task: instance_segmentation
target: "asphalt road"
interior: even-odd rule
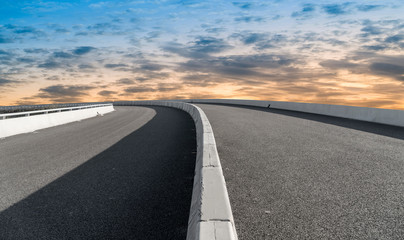
[[[26,134],[17,135],[0,140],[0,239],[185,239],[191,199],[196,152],[196,145],[194,123],[190,116],[182,111],[170,108],[158,107],[116,107],[116,111],[106,115]]]
[[[213,128],[228,190],[238,234],[240,240],[251,239],[404,239],[404,128],[395,127],[317,115],[270,109],[198,104],[206,113]]]

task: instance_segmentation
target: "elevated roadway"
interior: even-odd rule
[[[185,239],[187,229],[194,173],[196,145],[194,123],[191,117],[185,112],[171,108],[157,107],[116,107],[116,111],[102,116],[30,133],[0,139],[0,239]]]
[[[262,108],[204,104],[196,104],[205,111],[213,128],[232,207],[238,235],[240,240],[251,239],[402,239],[404,235],[404,132],[403,128],[311,114]]]

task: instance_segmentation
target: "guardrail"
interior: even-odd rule
[[[302,112],[351,119],[370,122],[395,126],[404,127],[404,110],[398,110],[374,108],[337,105],[325,104],[307,103],[293,102],[271,101],[250,100],[228,99],[188,99],[186,100],[176,100],[179,101],[193,103],[201,103],[224,104],[238,105],[259,107],[285,110]]]
[[[85,109],[100,107],[113,106],[112,102],[107,104],[101,104],[87,105],[75,107],[59,108],[50,109],[33,111],[23,112],[10,113],[0,114],[0,120],[11,119],[9,118],[27,117],[37,115],[53,113],[61,112],[78,110]]]
[[[109,102],[87,102],[85,103],[69,103],[51,104],[47,104],[27,105],[5,106],[0,106],[0,114],[31,111],[42,110],[61,108],[66,108],[83,106],[101,104],[111,103]]]
[[[85,119],[108,113],[114,111],[113,104],[111,103],[104,103],[100,104],[85,105],[63,108],[56,108],[33,111],[19,112],[0,114],[0,138],[2,138],[24,133],[33,132],[37,130],[52,127]]]

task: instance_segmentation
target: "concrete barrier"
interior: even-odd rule
[[[81,120],[99,115],[105,114],[114,111],[113,104],[98,104],[96,105],[91,105],[76,107],[51,109],[36,111],[12,113],[4,114],[0,114],[0,138],[6,137],[18,134],[30,132],[37,130],[55,126]]]
[[[261,107],[295,111],[318,114],[351,119],[397,126],[404,127],[404,111],[400,110],[383,109],[375,108],[360,107],[337,105],[292,102],[272,101],[241,100],[232,99],[192,99],[188,100],[180,100],[182,101],[192,103],[210,103],[229,104]]]
[[[216,146],[214,135],[210,124],[205,114],[199,107],[189,104],[177,101],[126,101],[124,102],[115,102],[114,105],[119,106],[139,106],[146,105],[170,107],[180,109],[190,114],[195,123],[197,138],[197,155],[191,205],[188,225],[187,240],[209,240],[213,239],[222,240],[233,240],[237,239],[237,235],[226,186]]]

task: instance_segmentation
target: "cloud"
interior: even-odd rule
[[[241,17],[236,17],[234,20],[237,22],[244,22],[248,23],[253,22],[263,22],[266,20],[262,17],[256,16],[243,16]]]
[[[14,54],[8,51],[5,51],[0,49],[0,59],[4,61],[4,60],[8,61],[12,59],[14,55]]]
[[[202,2],[204,1],[194,0],[178,0],[180,1],[176,1],[176,5],[177,4],[184,6],[188,8],[200,8],[205,6],[206,5]]]
[[[36,37],[41,37],[46,36],[46,33],[33,27],[29,26],[20,26],[9,24],[5,24],[7,25],[3,25],[4,28],[9,30],[12,34],[19,35],[33,35]]]
[[[396,43],[400,42],[404,40],[404,35],[402,34],[397,34],[399,35],[394,35],[386,38],[385,41],[387,43]]]
[[[14,83],[14,81],[8,79],[2,78],[0,78],[0,86],[2,86],[12,83]]]
[[[73,53],[77,55],[83,55],[88,53],[96,49],[96,48],[88,46],[80,46],[82,47],[78,47],[73,50]]]
[[[98,92],[98,95],[105,96],[103,97],[108,97],[114,94],[118,94],[117,93],[116,91],[103,90],[103,91]]]
[[[393,82],[390,78],[401,79],[401,62],[386,59],[378,54],[399,54],[402,49],[404,22],[400,19],[392,19],[399,14],[392,4],[386,3],[335,1],[296,1],[292,7],[288,1],[249,1],[235,0],[220,4],[210,1],[184,0],[171,2],[163,0],[145,3],[141,1],[118,2],[103,9],[91,9],[95,15],[89,18],[85,11],[79,11],[77,16],[90,19],[77,26],[69,22],[62,25],[48,24],[46,18],[38,19],[37,24],[21,19],[28,26],[10,25],[6,28],[2,24],[0,34],[4,42],[15,42],[0,49],[13,55],[0,52],[0,70],[6,80],[17,79],[30,79],[33,90],[37,81],[48,80],[60,80],[60,82],[44,82],[50,84],[66,84],[62,90],[70,90],[68,81],[88,81],[97,89],[81,91],[94,93],[96,99],[106,96],[123,93],[155,98],[173,95],[181,86],[177,82],[183,83],[186,88],[175,96],[187,96],[199,91],[198,87],[205,87],[200,94],[210,92],[227,97],[259,97],[260,92],[269,89],[282,92],[275,97],[284,98],[289,93],[299,95],[303,100],[307,99],[303,92],[315,95],[315,91],[326,92],[330,96],[343,95],[344,89],[337,89],[341,82],[364,82],[368,79]],[[322,82],[338,82],[336,90],[322,90]],[[35,41],[36,31],[47,30],[49,38]],[[356,60],[355,50],[374,54]],[[270,19],[277,14],[285,15],[284,22],[274,22]],[[346,18],[344,24],[329,17],[344,16],[349,13],[353,14]],[[307,19],[319,15],[319,19],[296,22],[299,26],[293,25],[293,20]],[[50,93],[44,89],[40,92],[44,98],[49,97]],[[64,17],[72,8],[62,12],[53,13]],[[391,7],[388,11],[375,11],[382,8]],[[90,36],[77,38],[73,34]],[[173,84],[160,84],[160,82],[176,82]],[[233,92],[239,85],[243,90]],[[129,40],[137,46],[128,45]],[[123,44],[117,46],[111,46],[118,42]],[[351,75],[357,73],[364,75],[358,76]],[[332,60],[337,55],[339,60]],[[227,90],[220,93],[220,88]],[[78,95],[84,99],[91,98]],[[52,32],[55,38],[50,39]],[[181,7],[177,2],[184,3]]]
[[[182,84],[181,83],[177,84],[169,83],[159,83],[152,86],[151,85],[141,86],[137,86],[125,88],[123,92],[131,94],[136,93],[155,92],[170,92],[178,90],[182,88]]]
[[[295,12],[294,12],[290,15],[295,18],[302,19],[306,19],[312,16],[316,9],[315,5],[313,4],[304,4],[302,10]]]
[[[49,86],[45,88],[41,88],[40,91],[50,94],[52,97],[57,96],[57,97],[62,96],[80,96],[87,95],[86,91],[94,88],[94,87],[83,85],[52,85],[54,86]]]
[[[152,31],[146,34],[148,35],[145,38],[146,40],[150,42],[154,40],[155,39],[160,37],[161,33],[160,31]]]
[[[190,47],[191,51],[195,53],[214,53],[221,52],[228,49],[232,48],[229,44],[222,39],[211,37],[199,37],[194,43],[194,45]]]
[[[130,87],[123,90],[127,93],[139,93],[148,92],[152,92],[157,91],[153,88],[149,87]]]
[[[58,28],[54,30],[56,31],[54,32],[59,33],[70,33],[70,31],[64,28]]]
[[[53,69],[59,68],[63,66],[59,63],[52,60],[49,60],[43,63],[38,65],[38,68]]]
[[[121,29],[120,25],[118,25],[111,23],[107,22],[103,22],[101,23],[97,23],[90,25],[89,25],[84,29],[79,26],[78,26],[74,28],[78,31],[75,33],[75,36],[83,36],[102,35],[122,35],[126,34],[125,32],[121,31]]]
[[[183,88],[183,86],[179,84],[165,83],[159,83],[156,89],[155,90],[159,92],[169,92],[178,90]]]
[[[128,65],[126,64],[119,63],[121,64],[105,64],[104,67],[107,68],[117,68],[128,67]]]
[[[260,50],[277,47],[277,45],[281,43],[285,43],[287,41],[287,37],[285,35],[279,34],[260,33],[243,32],[241,33],[236,33],[231,36],[239,39],[246,45],[254,45],[257,50]]]
[[[117,26],[115,26],[110,23],[96,23],[96,24],[88,26],[87,29],[92,30],[99,30],[97,31],[103,30],[101,31],[108,29],[114,28]]]
[[[115,82],[115,83],[119,85],[128,85],[135,84],[135,81],[131,79],[127,78],[122,78],[118,80]]]
[[[68,52],[60,51],[54,52],[53,55],[54,58],[70,59],[75,58],[78,56],[80,56],[88,53],[94,50],[96,48],[87,46],[81,46],[83,47],[78,47]]]
[[[70,3],[58,1],[36,1],[34,2],[25,4],[24,11],[26,11],[33,15],[36,14],[43,12],[53,12],[59,10],[67,9],[71,7],[73,5]]]
[[[139,73],[143,75],[138,77],[137,76],[136,80],[141,82],[144,81],[150,80],[165,79],[169,77],[170,75],[169,73],[165,72],[159,72],[151,71],[139,72],[135,69],[134,69],[133,73]]]
[[[356,6],[357,10],[363,12],[367,12],[381,9],[385,7],[384,5],[373,5],[363,4],[365,5],[360,5]]]
[[[53,55],[54,58],[59,58],[70,59],[75,57],[75,56],[69,53],[63,52],[54,52]]]
[[[189,50],[186,46],[175,42],[171,42],[169,43],[168,43],[163,46],[162,45],[162,50],[164,50],[164,51],[176,54],[180,56],[187,57],[192,57],[192,55]]]
[[[129,39],[129,43],[134,46],[138,46],[138,48],[141,44],[141,41],[137,38],[136,37],[132,37]]]
[[[223,83],[223,79],[218,79],[218,76],[214,76],[216,75],[213,73],[201,73],[197,74],[193,73],[188,73],[190,74],[187,74],[181,78],[183,85],[195,86],[204,87],[213,86],[221,83],[222,81]]]
[[[222,27],[209,27],[205,28],[205,31],[208,33],[216,33],[214,34],[226,31],[226,28]]]
[[[319,63],[320,65],[326,68],[335,69],[350,69],[355,68],[359,66],[358,64],[352,63],[345,60],[326,60]]]
[[[91,8],[100,8],[105,7],[111,5],[107,2],[100,2],[96,3],[93,3],[88,6]]]
[[[89,32],[79,31],[81,32],[78,32],[74,35],[77,36],[86,36],[90,35]]]
[[[37,101],[33,101],[31,97],[24,97],[14,103],[14,105],[35,105],[39,103]]]
[[[344,2],[346,3],[338,4],[327,4],[322,6],[323,11],[328,14],[334,16],[343,15],[349,13],[348,9],[351,5],[353,3],[349,2]]]
[[[172,53],[188,58],[204,58],[208,57],[211,53],[219,53],[234,47],[230,45],[225,41],[223,39],[211,37],[198,37],[192,42],[188,43],[188,45],[184,45],[177,43],[169,43],[162,47],[164,51]]]
[[[60,77],[56,75],[52,75],[54,76],[47,77],[46,80],[53,81],[59,81],[60,79]]]
[[[162,70],[165,66],[158,64],[153,63],[149,63],[147,64],[143,64],[140,66],[140,70],[153,71],[158,71]]]
[[[0,36],[0,44],[11,43],[13,43],[13,40],[7,37],[5,37],[1,35]]]
[[[58,84],[60,85],[53,85],[43,88],[40,89],[38,94],[33,97],[36,97],[46,99],[50,99],[55,102],[71,102],[80,101],[81,98],[88,95],[88,91],[94,89],[95,87],[87,85],[64,85]]]
[[[47,49],[37,48],[32,48],[28,49],[24,49],[24,52],[29,53],[37,54],[42,53],[48,53],[48,50]]]
[[[143,82],[149,80],[151,79],[148,77],[137,77],[136,80],[140,82]]]
[[[404,36],[401,31],[397,31],[397,27],[399,26],[399,22],[395,21],[367,21],[369,20],[363,22],[364,27],[360,29],[363,33],[358,36],[363,38],[359,40],[366,45],[363,45],[363,47],[368,50],[375,51],[380,51],[389,49],[392,50],[401,50],[404,45]]]
[[[31,58],[21,57],[16,59],[19,63],[31,63],[35,62],[35,60]]]
[[[267,73],[276,68],[275,74],[279,74],[282,72],[293,63],[297,61],[286,56],[266,54],[257,54],[255,55],[234,55],[230,56],[205,59],[195,59],[179,64],[177,71],[195,74],[214,74],[215,79],[221,79],[218,81],[227,82],[235,80],[250,84],[262,84],[261,79],[270,79],[275,75]],[[258,82],[252,79],[260,79]]]
[[[232,4],[235,6],[245,10],[248,9],[250,9],[252,7],[252,3],[248,2],[233,2]]]
[[[110,34],[119,35],[123,33],[121,32],[120,31],[120,27],[117,25],[111,23],[105,22],[103,23],[98,23],[91,25],[87,26],[87,28],[88,32],[79,32],[75,34],[78,35],[101,35]]]
[[[212,77],[210,74],[189,74],[183,77],[182,76],[182,81],[183,80],[187,83],[191,83],[200,82],[208,80]]]
[[[28,33],[37,34],[38,32],[35,28],[31,27],[22,27],[20,28],[19,28],[13,31],[14,33],[19,34],[26,34]]]
[[[368,50],[375,51],[381,51],[389,48],[388,46],[384,45],[365,45],[364,48]]]
[[[94,69],[95,67],[90,64],[81,64],[77,66],[79,67],[77,68],[82,69]]]
[[[374,73],[379,75],[388,76],[396,79],[402,81],[404,81],[404,65],[399,65],[381,62],[375,62],[370,65],[370,70]]]
[[[140,18],[136,17],[132,18],[130,20],[131,23],[138,23],[142,21]]]
[[[369,25],[364,27],[360,30],[365,33],[361,35],[364,37],[366,37],[372,35],[379,35],[383,34],[383,29],[379,27],[371,26],[373,25]]]
[[[268,34],[264,33],[249,33],[247,34],[241,34],[240,37],[243,43],[247,45],[252,44],[259,42],[266,41],[268,38]]]

